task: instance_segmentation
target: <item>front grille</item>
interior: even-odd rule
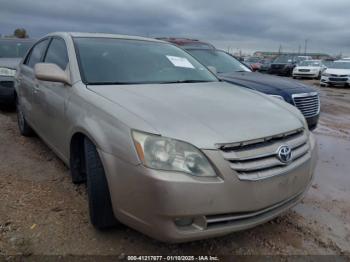
[[[14,87],[14,82],[12,81],[0,81],[0,86],[11,88]]]
[[[340,82],[345,82],[349,79],[347,78],[340,78],[336,77],[338,78],[332,77],[331,78],[330,76],[329,81]]]
[[[296,94],[292,95],[293,100],[295,105],[301,112],[304,116],[306,118],[314,117],[315,116],[319,114],[320,108],[320,103],[319,96],[317,92],[312,92],[314,93],[310,93]]]
[[[233,144],[220,145],[221,151],[225,160],[229,161],[230,167],[237,172],[240,180],[251,180],[249,181],[259,180],[275,176],[284,174],[292,170],[306,162],[311,157],[308,138],[303,128],[291,132],[265,138],[256,140]],[[278,150],[283,145],[288,145],[292,151],[292,158],[290,163],[286,164],[279,160],[277,156]]]
[[[310,72],[310,69],[300,69],[297,71],[302,72]]]
[[[347,77],[347,75],[343,75],[331,74],[332,77]]]

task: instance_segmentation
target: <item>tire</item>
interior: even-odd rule
[[[112,205],[108,185],[103,166],[95,146],[89,139],[85,138],[84,141],[84,146],[85,164],[87,179],[87,190],[89,206],[89,211],[91,223],[98,229],[103,229],[115,226],[119,223],[118,222],[113,213]]]
[[[21,106],[18,99],[16,99],[17,120],[17,121],[19,129],[21,135],[26,137],[30,137],[34,135],[34,131],[33,130],[27,122],[24,115],[23,110],[22,112]]]

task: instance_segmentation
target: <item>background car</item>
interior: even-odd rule
[[[16,69],[22,57],[26,54],[27,50],[31,47],[35,40],[28,39],[8,38],[0,38],[0,105],[5,106],[13,106],[15,101],[14,81],[14,77],[16,73]]]
[[[260,61],[260,65],[261,64],[259,69],[258,71],[262,73],[267,73],[271,66],[272,61],[269,59],[263,59]]]
[[[307,58],[311,59],[312,58],[307,56],[291,55],[280,55],[272,62],[270,67],[268,71],[269,74],[273,74],[283,76],[292,76],[292,73],[295,66],[300,62],[309,59]]]
[[[295,106],[302,112],[306,119],[310,130],[316,129],[320,111],[320,102],[318,92],[310,86],[295,80],[264,74],[254,73],[244,64],[225,52],[217,49],[211,45],[203,45],[203,42],[197,46],[197,40],[191,42],[187,39],[185,44],[176,40],[176,38],[161,38],[167,40],[170,42],[178,45],[184,49],[206,66],[214,71],[220,79],[230,83],[259,91],[285,101],[294,106]]]
[[[303,77],[308,78],[320,79],[323,71],[327,68],[326,67],[322,62],[321,60],[306,60],[302,61],[298,64],[296,66],[293,70],[293,75],[292,73],[293,78]]]
[[[344,86],[348,86],[350,83],[350,61],[340,60],[332,62],[328,65],[327,69],[323,71],[320,82],[321,87],[322,86],[333,86],[337,85]]]
[[[252,56],[253,57],[249,57],[244,60],[244,64],[246,64],[252,71],[256,71],[260,70],[262,64],[261,61],[262,59],[260,57],[256,57]]]

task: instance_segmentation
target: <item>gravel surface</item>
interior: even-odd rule
[[[30,138],[21,137],[18,132],[15,112],[0,111],[0,255],[115,255],[122,258],[130,254],[154,255],[159,254],[169,255],[190,254],[235,255],[265,254],[269,255],[304,254],[350,254],[350,109],[350,88],[318,88],[321,92],[322,113],[319,127],[315,131],[320,148],[319,159],[313,184],[303,201],[292,210],[268,223],[246,231],[234,233],[224,237],[183,244],[164,244],[151,239],[127,227],[123,227],[101,232],[94,229],[89,223],[85,185],[72,185],[67,168],[38,137]],[[308,83],[315,84],[314,80]]]

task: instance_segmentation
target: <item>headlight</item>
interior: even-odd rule
[[[285,101],[285,100],[282,96],[278,95],[269,95],[272,97],[279,99],[283,101]]]
[[[2,68],[1,66],[0,71],[0,76],[11,76],[11,77],[15,76],[16,72],[16,70],[7,68]]]
[[[187,143],[172,139],[156,135],[149,134],[136,131],[132,131],[132,135],[134,140],[137,153],[144,165],[150,168],[161,170],[174,171],[183,172],[195,176],[217,176],[213,168],[204,154],[195,147]]]

